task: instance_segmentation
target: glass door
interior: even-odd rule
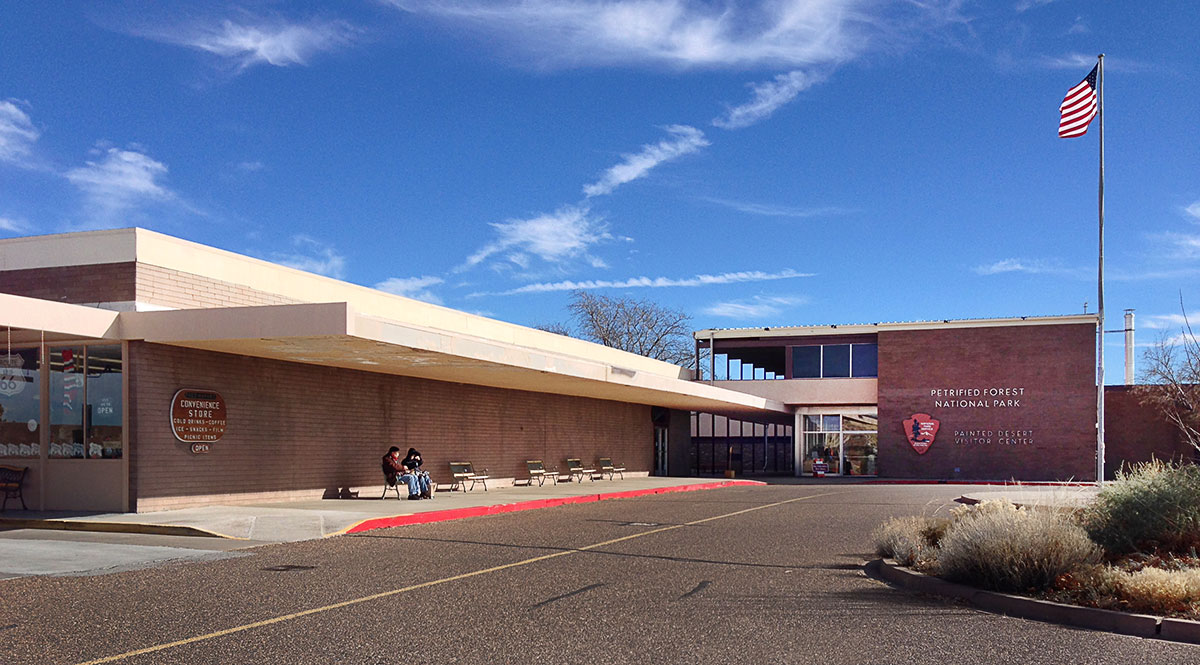
[[[668,428],[664,427],[654,427],[655,447],[655,476],[664,476],[668,475],[668,450],[667,446],[668,440]]]
[[[850,476],[873,476],[877,474],[876,463],[878,444],[877,414],[817,414],[802,416],[802,475]]]
[[[804,415],[803,420],[803,441],[804,445],[802,470],[805,475],[841,475],[842,466],[841,441],[841,415]]]

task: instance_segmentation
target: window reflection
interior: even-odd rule
[[[84,403],[84,356],[83,347],[78,347],[55,348],[50,351],[50,389],[51,409],[49,456],[53,458],[85,458],[83,425]]]
[[[122,454],[122,358],[120,345],[106,346],[88,346],[87,351],[87,458],[120,458]]]
[[[120,345],[53,347],[49,352],[50,376],[50,420],[48,456],[52,458],[71,458],[86,459],[119,458],[123,455],[122,434],[123,401],[122,396],[122,353]]]
[[[11,349],[0,353],[0,458],[35,458],[40,456],[41,392],[39,354],[37,349]]]
[[[827,345],[823,346],[822,376],[826,378],[843,378],[850,377],[850,344],[841,344],[839,345]]]

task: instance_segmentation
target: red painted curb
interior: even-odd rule
[[[359,533],[376,529],[453,520],[472,517],[546,508],[563,505],[584,503],[668,493],[714,489],[735,486],[758,486],[767,484],[759,481],[739,480],[727,480],[725,481],[597,494],[591,494],[549,499],[534,500],[515,503],[460,508],[405,515],[368,519],[349,528],[344,533]]]
[[[863,484],[894,485],[974,485],[997,486],[1056,487],[1084,487],[1095,486],[1096,482],[1042,481],[995,481],[981,480],[977,481],[961,480],[935,480],[903,479],[885,480],[875,480],[863,481]]]

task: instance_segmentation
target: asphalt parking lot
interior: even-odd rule
[[[1200,663],[1200,647],[1068,628],[989,614],[942,600],[911,595],[863,575],[860,566],[870,555],[869,530],[889,515],[933,512],[963,492],[963,487],[812,484],[733,488],[594,503],[374,531],[362,534],[252,548],[233,558],[175,562],[151,568],[90,577],[23,577],[0,582],[0,663],[235,663],[265,661],[294,663],[523,662],[703,663],[722,662],[807,663]]]

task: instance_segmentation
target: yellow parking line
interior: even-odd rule
[[[140,655],[152,653],[280,623],[316,614],[438,585],[527,565],[555,558],[574,554],[646,536],[726,518],[809,499],[837,494],[842,492],[827,492],[753,507],[680,524],[666,526],[572,549],[553,553],[387,591],[238,626],[84,662],[78,665],[95,665],[122,660]]]

